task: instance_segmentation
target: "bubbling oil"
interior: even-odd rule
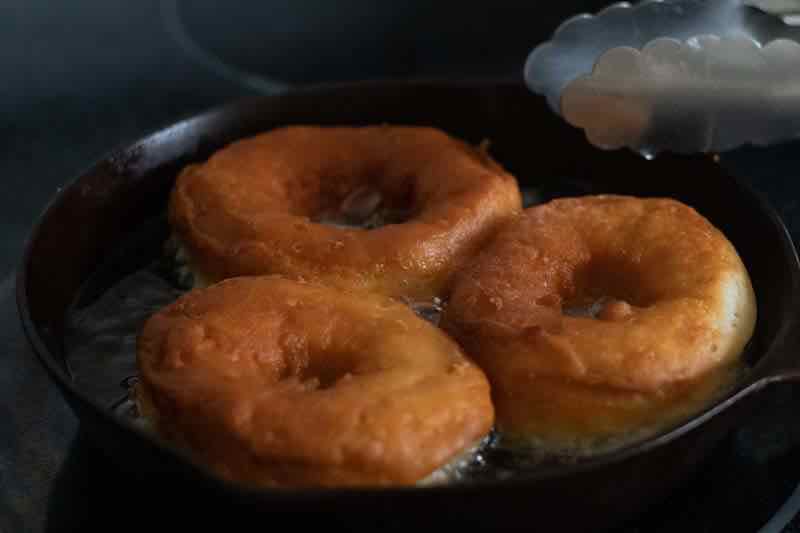
[[[89,281],[84,291],[93,294],[90,298],[81,293],[67,316],[65,338],[66,364],[76,385],[123,420],[146,430],[152,430],[138,409],[135,394],[137,378],[136,355],[136,340],[147,319],[158,310],[171,303],[196,285],[201,287],[188,267],[185,254],[177,241],[169,237],[165,220],[160,220],[156,247],[160,250],[152,261],[124,276],[117,276],[117,272],[131,270],[124,255],[101,268],[96,277],[100,279],[114,279],[113,284]],[[543,467],[577,463],[592,455],[591,450],[580,453],[558,453],[537,445],[533,440],[523,444],[509,439],[493,430],[489,435],[420,482],[419,486],[505,480],[531,473]],[[359,191],[360,198],[346,200],[358,206],[345,206],[352,212],[343,219],[327,222],[331,224],[370,229],[390,222],[396,214],[381,213],[381,202],[366,192]],[[447,302],[437,298],[428,302],[405,301],[419,316],[438,326]],[[544,196],[537,189],[522,189],[525,208],[543,202]]]
[[[174,301],[188,290],[186,274],[175,274],[175,268],[164,268],[164,261],[157,261],[119,280],[88,305],[73,309],[68,317],[65,341],[67,365],[73,379],[80,388],[105,405],[109,405],[112,412],[125,421],[144,430],[152,430],[138,408],[135,391],[138,380],[136,365],[136,339],[148,318],[158,310]],[[495,447],[496,436],[491,434],[419,483],[423,485],[462,482],[486,477],[492,471],[488,467],[492,451]],[[438,298],[431,302],[405,302],[422,318],[437,325],[445,304]]]
[[[338,206],[324,210],[312,218],[312,222],[348,229],[357,229],[370,230],[379,228],[387,225],[403,223],[411,217],[411,209],[407,206],[392,205],[377,188],[369,186],[364,186],[356,188],[347,195]]]

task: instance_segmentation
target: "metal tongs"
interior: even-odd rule
[[[646,0],[635,5],[624,3],[612,5],[595,15],[579,15],[564,22],[549,41],[534,48],[525,65],[525,80],[532,90],[545,96],[550,106],[568,122],[584,130],[590,143],[609,150],[626,146],[649,158],[664,150],[685,153],[726,151],[744,144],[766,145],[800,137],[800,29],[790,25],[800,18],[800,0]]]
[[[800,0],[748,0],[744,3],[749,6],[760,10],[766,13],[775,15],[781,17],[786,24],[793,25],[798,25],[800,22]]]

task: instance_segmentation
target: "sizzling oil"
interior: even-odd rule
[[[96,295],[83,302],[85,295],[80,295],[67,318],[65,341],[66,363],[76,385],[102,404],[107,405],[116,415],[134,425],[147,427],[137,408],[134,393],[136,378],[136,339],[145,322],[153,313],[172,302],[192,287],[194,282],[179,248],[163,235],[167,230],[165,221],[161,221],[157,237],[159,254],[151,263],[120,278],[115,272],[128,270],[124,257],[103,268],[112,271],[113,284],[88,282],[86,292]],[[490,435],[424,480],[419,484],[466,483],[482,480],[504,480],[554,464],[573,463],[580,459],[569,456],[557,456],[532,446],[521,446],[507,443],[494,430]],[[359,221],[350,216],[323,222],[366,229],[390,223],[376,198],[366,195],[360,198],[366,205],[366,209],[356,209]],[[447,302],[436,299],[431,302],[406,302],[419,316],[437,325]],[[533,189],[523,190],[524,205],[528,207],[543,200],[541,194]],[[98,278],[107,280],[109,272],[100,272]]]
[[[135,400],[136,368],[136,338],[149,316],[184,293],[179,281],[157,261],[150,265],[123,278],[104,292],[89,305],[74,309],[68,318],[68,329],[65,342],[68,369],[77,385],[112,410],[116,415],[132,424],[144,428],[148,427],[140,414]],[[461,455],[421,482],[425,485],[510,477],[515,469],[508,466],[509,454],[499,447],[497,436],[492,434],[466,453]],[[437,300],[430,303],[411,303],[410,305],[418,315],[436,324],[443,309],[443,302]]]

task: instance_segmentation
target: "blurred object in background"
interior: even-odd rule
[[[525,79],[532,90],[545,96],[551,107],[573,125],[585,129],[588,140],[601,149],[614,149],[626,146],[650,157],[663,150],[686,153],[726,151],[748,143],[762,145],[789,140],[800,135],[800,45],[800,29],[792,35],[777,17],[744,5],[741,0],[649,0],[636,4],[614,4],[594,15],[575,16],[562,24],[548,42],[536,46],[526,62]]]
[[[240,73],[288,83],[308,83],[385,78],[431,77],[442,78],[518,78],[526,57],[532,46],[546,39],[565,18],[581,10],[601,8],[605,3],[597,0],[548,3],[546,8],[540,3],[503,0],[490,2],[444,0],[438,1],[375,2],[371,0],[310,0],[302,2],[243,2],[222,4],[212,0],[162,0],[162,10],[167,27],[176,40],[195,49],[189,53],[209,64],[223,65]]]
[[[785,23],[792,25],[796,25],[800,24],[800,0],[745,0],[745,4],[771,14],[782,17]]]

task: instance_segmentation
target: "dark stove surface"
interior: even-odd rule
[[[516,77],[529,47],[546,39],[561,19],[579,11],[595,10],[607,2],[562,1],[545,13],[532,2],[431,2],[377,3],[367,0],[328,1],[240,3],[251,11],[216,12],[223,3],[204,1],[83,2],[80,6],[43,0],[17,0],[0,5],[0,66],[5,74],[0,89],[0,170],[8,193],[0,197],[0,456],[0,532],[89,531],[92,525],[108,528],[97,516],[129,517],[133,508],[150,509],[171,496],[124,476],[87,444],[71,411],[30,352],[22,336],[13,299],[13,272],[32,221],[55,191],[99,156],[160,126],[215,105],[274,86],[265,75],[293,83],[364,78],[424,76]],[[794,493],[800,480],[800,392],[787,387],[767,393],[758,413],[734,432],[691,482],[623,532],[721,531],[726,532],[800,532],[800,492]],[[800,161],[796,143],[767,149],[745,149],[725,156],[722,163],[760,189],[780,212],[795,239],[800,239],[800,183],[794,175]]]

